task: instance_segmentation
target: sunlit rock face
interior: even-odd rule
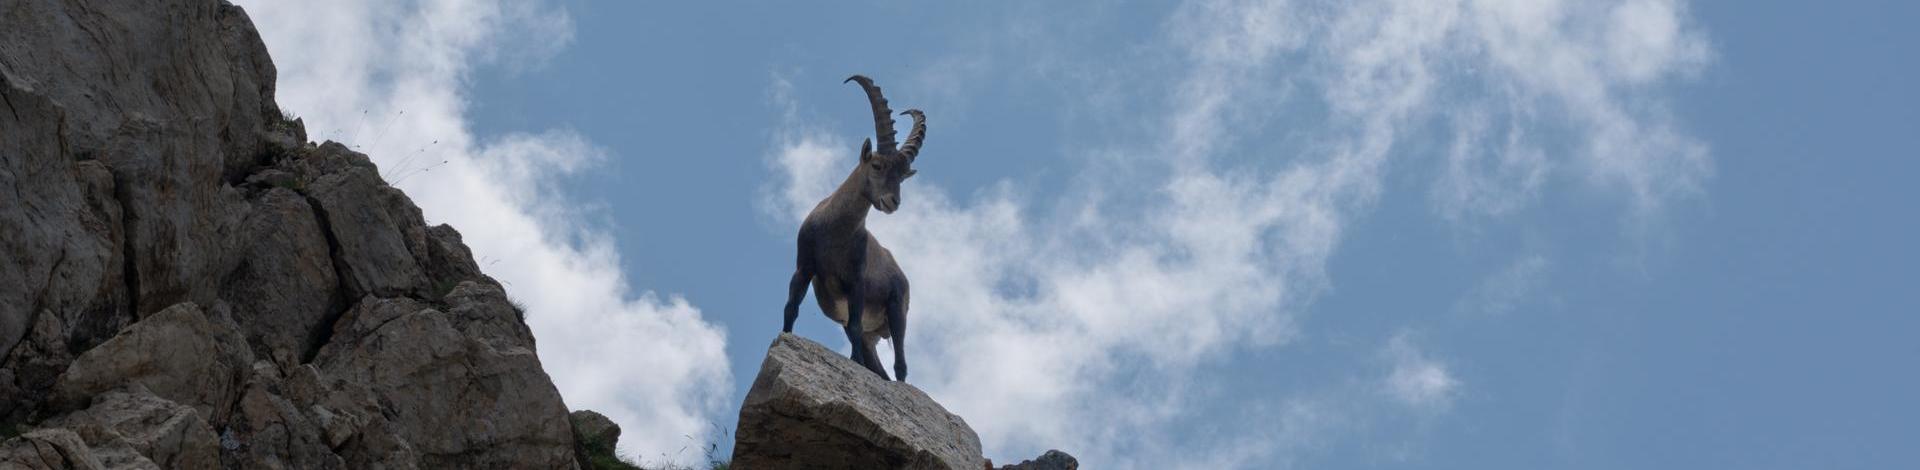
[[[781,334],[772,344],[761,369],[742,406],[732,463],[737,468],[831,468],[978,469],[986,467],[977,435],[959,416],[950,413],[921,390],[902,382],[884,380],[850,360],[814,342],[791,334]]]

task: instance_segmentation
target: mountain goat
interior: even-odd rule
[[[810,212],[798,232],[796,268],[789,285],[789,295],[784,310],[784,332],[791,332],[798,313],[799,304],[811,283],[819,307],[830,318],[843,325],[854,350],[851,359],[884,378],[888,378],[874,350],[878,339],[889,338],[894,350],[894,376],[904,382],[908,371],[903,347],[909,300],[909,282],[891,255],[864,226],[869,207],[890,214],[901,206],[900,183],[917,172],[911,168],[925,137],[925,119],[922,111],[909,109],[900,114],[913,116],[914,124],[904,144],[896,147],[891,109],[879,88],[866,76],[854,75],[845,81],[859,83],[866,95],[873,112],[878,148],[870,138],[861,145],[859,163],[837,189]],[[884,315],[866,315],[878,311]]]

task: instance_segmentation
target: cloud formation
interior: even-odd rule
[[[1487,278],[1456,302],[1455,311],[1464,313],[1494,315],[1506,314],[1518,308],[1545,284],[1551,264],[1543,255],[1530,253],[1521,256]]]
[[[702,318],[699,310],[680,298],[635,290],[628,284],[609,233],[591,222],[556,187],[567,178],[606,159],[607,151],[567,129],[493,136],[475,136],[469,128],[467,85],[477,67],[532,67],[572,42],[571,17],[544,4],[495,0],[399,2],[356,0],[332,2],[242,2],[257,24],[279,70],[278,103],[304,119],[314,140],[339,140],[371,156],[390,183],[405,190],[433,223],[448,223],[460,229],[484,271],[505,283],[510,296],[525,305],[542,361],[571,408],[600,410],[623,427],[622,450],[642,456],[667,456],[688,445],[686,436],[706,436],[713,416],[730,403],[731,387],[722,331]]]
[[[1393,337],[1383,352],[1393,366],[1383,382],[1385,391],[1394,399],[1400,403],[1418,410],[1432,412],[1446,410],[1459,392],[1460,382],[1449,371],[1444,363],[1430,358],[1415,346],[1408,333],[1404,332]]]
[[[1227,437],[1182,433],[1231,372],[1207,368],[1233,353],[1278,347],[1303,334],[1298,321],[1330,283],[1326,267],[1352,221],[1365,215],[1383,191],[1387,167],[1441,150],[1445,158],[1427,191],[1439,216],[1455,222],[1506,217],[1533,204],[1550,179],[1565,178],[1626,201],[1637,218],[1656,215],[1668,200],[1698,191],[1711,166],[1705,146],[1675,127],[1656,86],[1696,70],[1711,54],[1700,34],[1688,28],[1684,7],[1672,1],[1193,1],[1179,7],[1145,48],[1163,60],[1098,65],[1140,69],[1116,74],[1153,82],[1138,89],[1164,92],[1165,110],[1141,114],[1135,127],[1153,131],[1143,143],[1094,150],[1089,161],[1168,169],[1081,179],[1055,204],[1036,200],[1008,182],[956,199],[929,173],[906,183],[902,211],[869,218],[869,226],[915,281],[908,352],[916,362],[914,380],[979,429],[990,455],[1032,455],[1049,446],[1078,449],[1093,468],[1159,468],[1188,465],[1200,454],[1231,468],[1293,455],[1379,414],[1356,412],[1369,394],[1336,393],[1350,386],[1311,387],[1234,402],[1259,419],[1207,425],[1230,430]],[[833,136],[788,114],[787,127],[777,132],[768,159],[776,174],[766,204],[794,224],[853,167],[858,136]],[[1401,337],[1389,340],[1383,397],[1428,412],[1445,411],[1463,381]],[[943,158],[935,108],[924,158]],[[773,95],[783,108],[825,106],[790,101],[779,82]],[[1453,131],[1438,137],[1420,131],[1435,124]],[[1289,114],[1315,114],[1315,122],[1288,121]],[[1355,379],[1375,383],[1371,372],[1356,371]]]

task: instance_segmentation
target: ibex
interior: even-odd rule
[[[789,296],[784,309],[784,332],[791,332],[798,313],[799,304],[811,282],[817,303],[825,315],[842,325],[853,347],[852,360],[887,379],[874,348],[879,338],[889,338],[894,350],[894,375],[903,382],[907,374],[904,340],[909,300],[909,282],[891,255],[866,228],[864,223],[870,207],[891,214],[901,205],[900,183],[916,173],[911,167],[925,136],[925,120],[922,111],[909,109],[900,114],[911,115],[915,121],[904,145],[896,146],[891,110],[880,89],[866,76],[854,75],[845,82],[857,82],[864,90],[873,113],[879,147],[875,149],[871,138],[862,143],[859,164],[836,190],[812,209],[798,232],[796,269],[789,284]],[[883,316],[865,315],[875,311],[884,312]]]

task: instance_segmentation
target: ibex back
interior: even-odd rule
[[[870,207],[890,214],[901,205],[900,183],[917,172],[911,168],[925,135],[925,117],[918,109],[901,112],[914,118],[914,124],[904,145],[895,146],[892,113],[880,89],[868,78],[857,74],[846,81],[858,83],[866,93],[874,117],[878,149],[871,138],[862,144],[859,162],[843,183],[809,213],[798,233],[796,268],[789,285],[789,296],[784,308],[784,332],[790,332],[798,315],[798,305],[811,283],[819,307],[827,316],[842,325],[854,349],[851,359],[884,378],[888,378],[874,350],[878,339],[889,338],[894,350],[894,376],[903,382],[907,374],[904,347],[910,283],[888,250],[863,225]]]

